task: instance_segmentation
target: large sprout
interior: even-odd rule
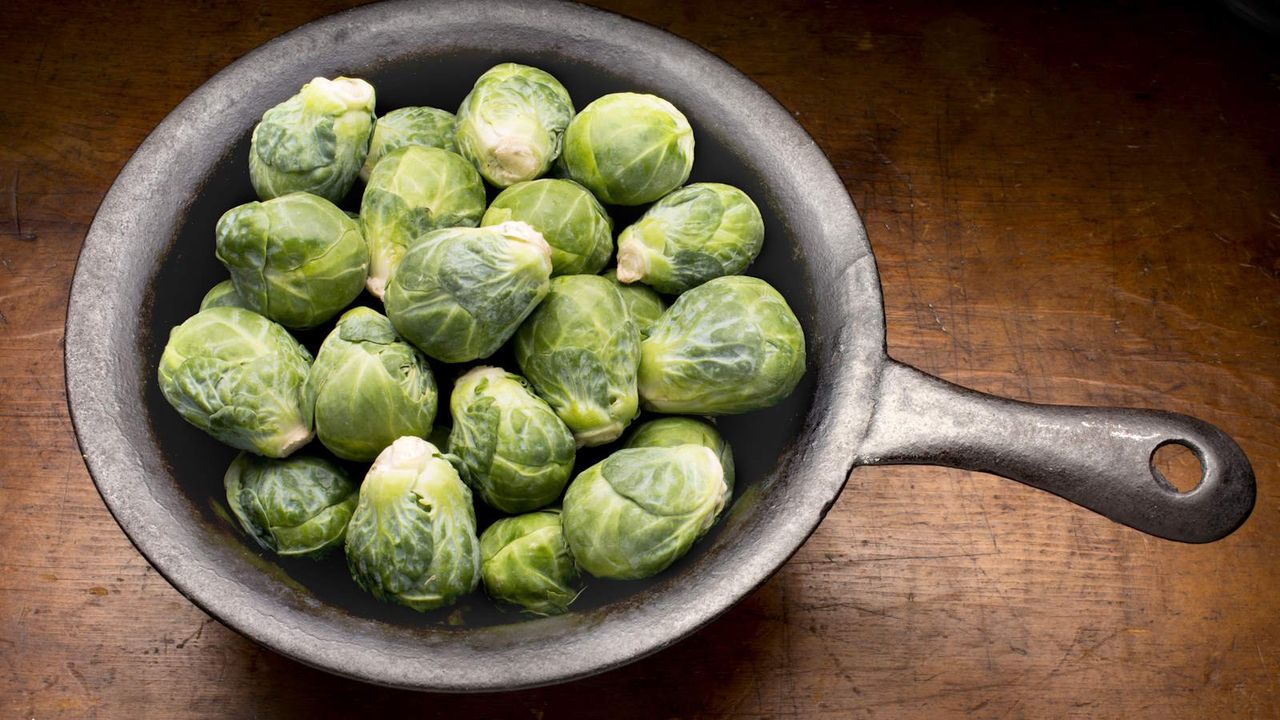
[[[731,446],[711,424],[699,419],[688,417],[664,417],[645,422],[636,427],[624,444],[623,448],[654,447],[676,447],[682,445],[700,445],[708,448],[715,452],[721,464],[724,480],[727,487],[726,504],[733,492],[735,481],[735,466]]]
[[[588,105],[573,119],[565,133],[563,163],[568,176],[591,190],[602,202],[619,205],[639,205],[657,200],[681,185],[688,179],[694,160],[694,136],[687,118],[668,101],[650,94],[616,93],[603,96]]]
[[[567,542],[579,566],[596,577],[620,579],[640,579],[654,575],[685,554],[699,537],[708,531],[726,502],[727,488],[718,456],[711,449],[694,444],[674,447],[650,447],[619,450],[577,476],[566,491],[563,503],[563,525]]]
[[[250,179],[260,198],[266,200],[295,192],[309,192],[337,203],[349,192],[366,157],[374,121],[375,95],[373,87],[363,80],[341,77],[331,80],[318,77],[303,86],[298,94],[268,110],[253,131],[249,156]]]
[[[411,242],[427,232],[443,228],[477,226],[484,212],[486,198],[483,182],[473,166],[458,154],[433,147],[409,146],[392,151],[386,155],[371,174],[363,195],[360,218],[371,257],[371,265],[367,284],[371,293],[381,298],[391,274]]]
[[[342,469],[330,461],[316,457],[293,457],[282,460],[264,458],[242,452],[231,464],[224,476],[224,487],[229,507],[245,532],[264,548],[284,556],[321,557],[344,542],[347,525],[356,506],[358,490]]]
[[[515,351],[517,362],[525,376],[571,430],[579,445],[600,445],[616,439],[638,412],[636,385],[639,334],[614,283],[604,277],[593,275],[570,275],[553,278],[548,296],[516,334]]]
[[[476,166],[485,179],[500,188],[542,176],[560,154],[563,134],[575,111],[568,92],[552,75],[539,69],[514,63],[496,65],[481,75],[458,109],[456,139],[459,151]]]
[[[560,511],[548,510],[497,520],[480,537],[482,577],[486,591],[493,598],[519,606],[529,613],[546,616],[561,614],[578,595],[578,572],[564,536]]]
[[[199,307],[201,311],[215,307],[228,306],[249,309],[242,299],[237,294],[232,280],[228,279],[221,282],[212,287],[201,300]]]
[[[745,276],[730,276],[713,279],[681,295],[662,317],[641,346],[639,390],[645,408],[659,412],[707,415],[737,414],[775,405],[791,393],[805,371],[805,341],[802,327],[782,296],[763,280]]]
[[[640,219],[621,233],[618,243],[618,278],[625,283],[642,282],[663,293],[679,294],[715,277],[738,274],[745,270],[760,252],[764,233],[763,220],[754,202],[738,188],[720,183],[694,183],[671,193],[650,207]]]
[[[384,299],[388,315],[399,333],[431,357],[451,364],[487,357],[505,343],[548,292],[551,268],[550,248],[537,232],[520,221],[482,228],[457,228],[434,231],[418,239],[404,256],[393,275]]]
[[[630,315],[635,323],[641,339],[647,338],[652,330],[667,307],[666,302],[650,287],[640,284],[624,284],[617,280],[617,272],[614,268],[603,274],[606,278],[614,282]]]
[[[367,180],[374,168],[385,155],[402,147],[413,146],[433,147],[456,152],[454,138],[456,119],[453,113],[432,107],[405,107],[391,111],[377,119],[373,127],[368,154],[360,171],[360,178]]]
[[[453,425],[448,446],[449,452],[460,459],[461,474],[488,505],[508,513],[520,513],[546,506],[558,499],[568,481],[575,458],[574,440],[569,430],[546,402],[537,396],[522,378],[495,367],[478,367],[464,374],[455,384],[450,403]]]
[[[606,265],[613,251],[612,221],[604,209],[589,191],[572,181],[547,178],[514,184],[501,192],[484,213],[480,224],[486,226],[511,221],[524,221],[540,233],[552,248],[553,275],[596,274]]]
[[[375,597],[423,611],[451,604],[478,585],[480,556],[471,494],[452,466],[434,445],[413,436],[397,439],[377,457],[360,487],[358,503],[348,527],[345,547],[348,566],[355,581]]]
[[[312,357],[283,327],[254,312],[234,307],[216,307],[200,312],[172,330],[158,366],[158,380],[163,395],[184,419],[229,446],[270,457],[286,457],[312,438],[312,403],[304,388]]]
[[[418,350],[400,338],[386,317],[367,307],[357,307],[345,313],[321,345],[308,379],[309,389],[314,398],[315,429],[319,440],[334,454],[346,460],[371,461],[397,438],[408,435],[426,437],[431,431],[437,407],[437,389],[426,357]]]
[[[306,193],[294,193],[263,202],[252,202],[227,210],[216,226],[216,255],[229,271],[238,294],[247,307],[288,327],[302,329],[313,327],[331,318],[354,300],[364,288],[370,256],[358,223],[324,198]]]

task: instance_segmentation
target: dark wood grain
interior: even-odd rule
[[[1258,508],[1243,529],[1216,545],[1186,546],[1148,538],[1048,495],[990,476],[932,468],[859,469],[814,537],[770,582],[714,624],[673,648],[615,672],[565,686],[512,694],[448,697],[383,690],[333,678],[265,651],[206,617],[156,575],[130,545],[100,502],[79,456],[65,406],[60,349],[69,280],[88,224],[114,176],[149,130],[183,97],[228,62],[282,31],[345,6],[341,1],[44,3],[25,0],[0,5],[0,436],[0,715],[23,718],[360,716],[499,717],[1161,717],[1280,716],[1280,387],[1280,61],[1260,34],[1215,4],[967,4],[908,2],[871,6],[811,2],[778,8],[762,0],[689,4],[611,0],[601,4],[690,38],[739,67],[791,109],[830,157],[864,216],[881,270],[892,355],[945,378],[989,392],[1040,402],[1146,406],[1185,412],[1219,424],[1246,449],[1258,474]]]

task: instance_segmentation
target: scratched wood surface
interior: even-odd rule
[[[688,4],[611,0],[604,5],[669,29],[716,52],[775,94],[826,150],[865,218],[882,273],[891,352],[900,359],[975,389],[1041,402],[1148,406],[1190,413],[1222,426],[1244,446],[1258,474],[1258,505],[1247,526],[1223,542],[1194,548],[1148,538],[1045,494],[994,477],[935,468],[859,469],[817,533],[771,581],[721,619],[668,651],[597,678],[529,693],[452,697],[389,691],[334,678],[262,650],[196,610],[148,567],[106,512],[80,460],[65,407],[61,355],[65,301],[78,250],[99,201],[131,152],[174,105],[217,70],[273,35],[344,6],[341,1],[47,3],[22,0],[0,8],[0,439],[0,716],[26,718],[360,716],[497,717],[1177,717],[1280,716],[1280,409],[1280,63],[1263,36],[1212,3],[1050,6],[902,2],[877,7],[805,2],[781,11],[765,0]]]

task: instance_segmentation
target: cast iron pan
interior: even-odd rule
[[[106,196],[85,241],[72,288],[66,328],[66,377],[71,414],[87,465],[109,509],[141,552],[183,594],[225,624],[285,655],[326,670],[380,684],[445,691],[510,689],[564,681],[621,665],[669,645],[721,614],[778,569],[818,525],[855,466],[888,463],[937,464],[996,473],[1044,489],[1142,531],[1186,543],[1216,540],[1238,527],[1251,511],[1255,493],[1252,469],[1238,446],[1216,427],[1189,417],[1152,411],[1032,405],[986,396],[944,382],[888,358],[877,273],[864,228],[840,180],[820,150],[786,111],[753,82],[711,54],[670,34],[608,13],[562,4],[399,2],[359,8],[312,23],[266,44],[225,69],[183,101],[142,144]],[[696,130],[694,180],[736,183],[759,203],[767,220],[765,250],[750,271],[772,282],[789,300],[807,331],[810,361],[807,376],[790,400],[777,407],[719,423],[735,449],[742,492],[723,523],[684,560],[652,580],[631,583],[591,582],[573,613],[537,621],[498,611],[483,596],[468,597],[455,609],[424,615],[372,600],[349,580],[340,556],[321,563],[264,558],[221,513],[221,474],[234,453],[182,422],[161,398],[153,378],[168,330],[194,312],[204,291],[226,275],[213,255],[213,226],[223,210],[254,198],[246,170],[249,133],[261,114],[314,76],[354,75],[375,83],[380,110],[421,103],[454,109],[479,73],[501,60],[543,66],[563,81],[579,106],[608,91],[658,93],[685,111]],[[1152,452],[1170,441],[1193,449],[1205,469],[1200,486],[1182,495],[1150,469]],[[618,214],[619,229],[635,215]]]

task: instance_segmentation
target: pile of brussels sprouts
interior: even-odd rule
[[[315,79],[264,115],[252,134],[248,175],[261,200],[227,210],[216,225],[216,255],[231,275],[207,293],[197,313],[172,330],[157,371],[163,395],[185,420],[241,452],[224,474],[227,504],[246,535],[281,556],[317,557],[341,545],[354,581],[376,597],[422,611],[450,604],[482,583],[490,596],[538,615],[562,614],[582,590],[581,571],[597,578],[638,579],[660,572],[683,555],[724,513],[735,483],[732,449],[703,416],[743,413],[776,404],[793,391],[805,369],[805,341],[797,319],[781,295],[763,280],[740,275],[760,252],[765,228],[758,208],[743,191],[723,183],[686,183],[694,161],[694,133],[682,112],[660,97],[630,93],[605,94],[577,112],[565,87],[543,70],[508,62],[484,72],[454,114],[430,107],[403,107],[376,118],[374,88],[359,78]],[[577,451],[621,439],[642,409],[662,416],[639,424],[605,460],[574,472]],[[651,204],[640,219],[615,237],[608,207]],[[290,332],[322,327],[337,317],[315,355]],[[473,496],[505,516],[478,533]],[[360,178],[365,182],[357,215],[338,207]],[[359,485],[326,451],[344,462],[372,463]],[[479,363],[510,344],[516,367]],[[436,374],[455,379],[444,418]]]

